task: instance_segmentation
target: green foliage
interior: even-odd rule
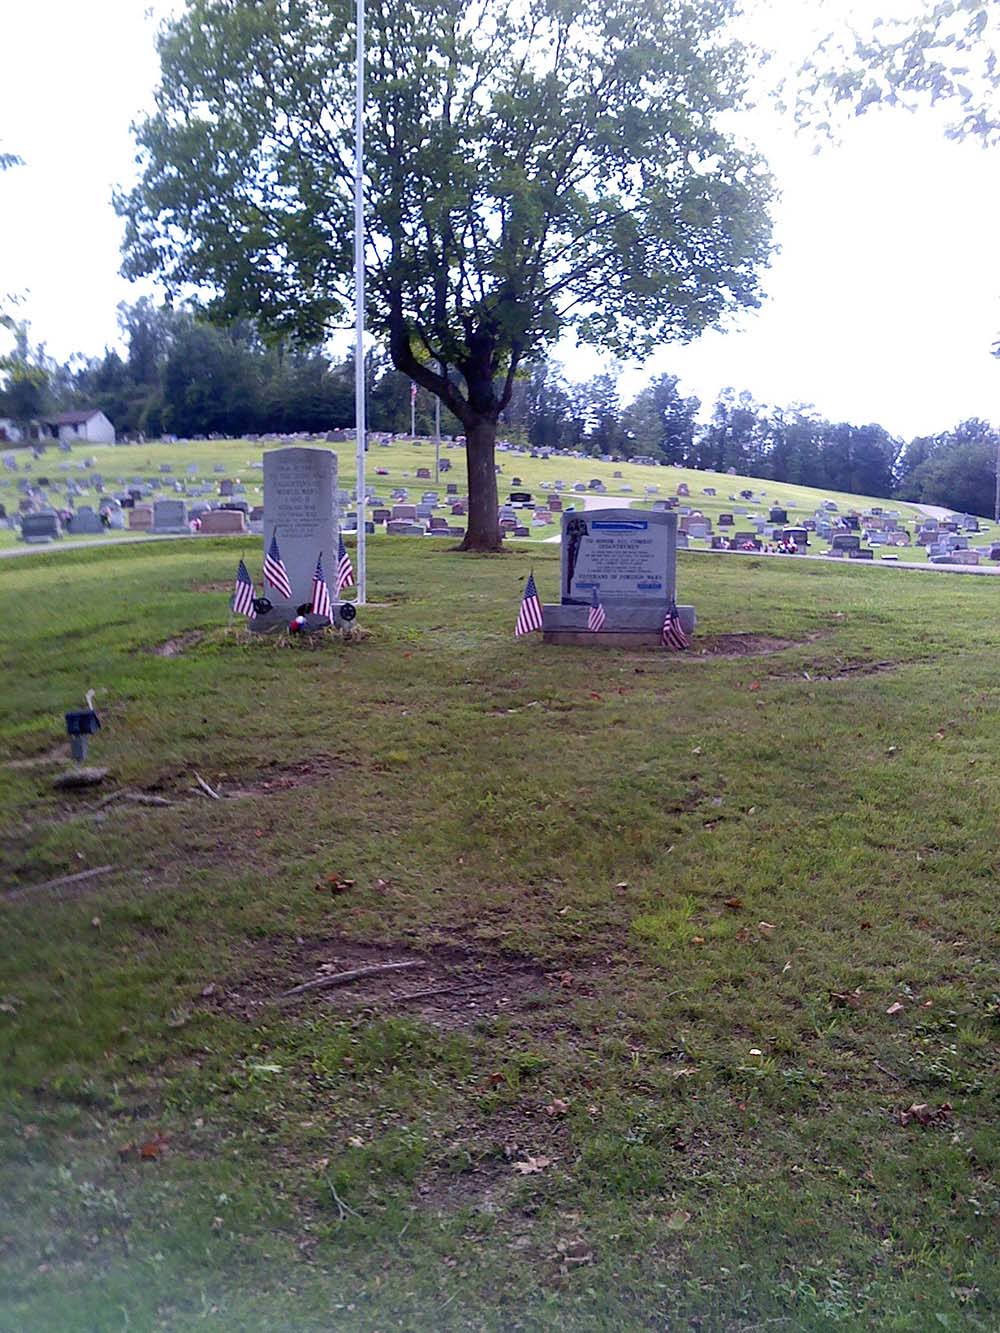
[[[874,18],[867,26],[829,36],[805,67],[797,104],[799,120],[829,133],[831,112],[844,109],[860,116],[873,107],[901,106],[911,110],[931,104],[949,106],[954,117],[947,133],[954,138],[975,138],[990,146],[1000,143],[1000,98],[996,64],[1000,53],[1000,16],[995,0],[921,0],[912,15],[893,19]]]
[[[510,399],[518,367],[567,328],[620,354],[641,355],[663,339],[688,339],[737,308],[758,305],[759,274],[770,253],[770,183],[760,160],[720,129],[720,121],[741,104],[747,53],[727,35],[732,0],[586,0],[571,6],[548,0],[511,8],[497,0],[418,0],[408,5],[376,0],[366,13],[368,111],[365,131],[368,326],[387,342],[394,365],[439,398],[465,426],[472,455],[469,544],[493,548],[498,542],[492,462],[497,416]],[[137,130],[143,172],[136,188],[116,200],[126,221],[125,270],[129,276],[157,274],[174,290],[190,285],[210,294],[207,310],[222,321],[250,315],[274,335],[317,343],[344,311],[351,270],[354,40],[343,0],[307,0],[269,5],[191,0],[160,37],[162,79],[155,112]]]

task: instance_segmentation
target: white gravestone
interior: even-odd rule
[[[330,450],[301,447],[288,447],[264,453],[263,480],[263,534],[265,552],[276,534],[280,554],[292,588],[292,599],[283,598],[272,585],[266,585],[265,594],[277,611],[290,611],[293,616],[299,605],[311,601],[313,576],[318,555],[322,556],[324,573],[332,595],[339,541],[337,498],[338,463],[336,455]]]

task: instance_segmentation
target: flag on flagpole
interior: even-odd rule
[[[587,629],[595,633],[602,630],[606,620],[606,615],[602,605],[598,599],[597,590],[596,588],[592,590],[592,601],[588,616]]]
[[[671,598],[662,627],[661,640],[664,647],[671,650],[684,650],[690,647],[691,640],[682,625],[675,599]]]
[[[288,599],[292,599],[292,590],[286,569],[280,555],[275,532],[272,536],[272,541],[265,555],[263,570],[265,582],[269,582],[281,595]]]
[[[311,609],[313,614],[332,621],[332,612],[330,594],[323,572],[320,553],[317,558],[317,562],[313,580]]]
[[[542,628],[542,613],[541,606],[532,572],[527,581],[517,619],[515,630],[515,635],[519,637],[523,635]]]
[[[240,558],[236,579],[232,608],[235,613],[243,615],[250,619],[255,618],[256,614],[254,606],[255,594],[252,580],[243,560]]]
[[[338,561],[335,584],[335,595],[339,597],[342,590],[354,584],[354,575],[351,561],[341,534],[339,540]]]
[[[410,389],[411,404],[414,404],[416,402],[417,394],[417,386],[415,382],[411,382],[411,391]]]

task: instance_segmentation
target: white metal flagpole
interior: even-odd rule
[[[366,512],[365,452],[366,442],[364,320],[365,278],[364,263],[363,138],[364,94],[364,0],[356,0],[356,113],[355,136],[355,216],[354,249],[355,266],[356,366],[355,388],[356,396],[356,445],[357,541],[356,602],[362,606],[366,600]]]

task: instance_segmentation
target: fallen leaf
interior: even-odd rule
[[[771,938],[776,928],[774,925],[765,921],[760,921],[758,924],[758,929],[761,935],[765,938]]]
[[[556,1257],[563,1265],[581,1265],[593,1262],[593,1254],[586,1242],[581,1237],[573,1240],[558,1243]]]
[[[590,697],[594,699],[601,700],[602,696],[599,692],[590,692]]]
[[[210,983],[202,989],[201,994],[202,998],[208,998],[212,996],[216,993],[216,987],[214,983]]]
[[[900,1124],[905,1127],[912,1120],[925,1127],[929,1125],[946,1123],[951,1117],[953,1109],[950,1103],[944,1103],[935,1109],[926,1104],[918,1104],[914,1103],[908,1108],[899,1112]]]
[[[749,685],[748,689],[751,691],[759,691],[761,687],[759,681],[754,681]]]
[[[364,1141],[360,1136],[354,1135],[347,1139],[349,1146],[359,1149],[364,1146]]]
[[[745,943],[751,938],[751,932],[747,926],[742,926],[736,933],[735,938],[738,942]]]
[[[91,926],[96,929],[101,929],[101,919],[98,915],[91,918]]]
[[[162,1156],[165,1151],[168,1137],[157,1131],[152,1137],[141,1144],[138,1151],[141,1160],[156,1160]]]
[[[489,1077],[489,1082],[494,1086],[498,1085],[504,1082],[505,1075],[499,1071],[493,1071]]]
[[[562,1098],[554,1098],[545,1108],[546,1115],[553,1117],[558,1117],[566,1115],[570,1108],[570,1103]]]
[[[692,749],[691,753],[695,755],[701,755],[703,751],[702,752],[702,747],[699,746]]]
[[[514,1169],[523,1175],[538,1174],[552,1165],[552,1159],[542,1156],[529,1156],[523,1161],[514,1163]]]
[[[704,937],[696,935],[692,936],[691,943],[694,944],[703,944],[705,941]]]
[[[671,1214],[668,1218],[666,1223],[668,1230],[675,1231],[681,1231],[691,1219],[691,1213],[683,1210],[678,1210]]]
[[[573,986],[575,981],[573,973],[569,971],[564,971],[559,976],[560,985],[566,988]]]
[[[830,991],[830,1002],[837,1006],[857,1008],[861,1002],[861,987],[851,992],[842,992]]]
[[[627,889],[629,886],[627,881],[622,881],[617,883],[615,887],[620,890]]]
[[[894,1015],[904,1010],[905,1007],[902,1002],[896,1001],[886,1010],[887,1015]]]
[[[742,909],[743,901],[740,897],[731,897],[724,900],[724,906],[734,911]]]

